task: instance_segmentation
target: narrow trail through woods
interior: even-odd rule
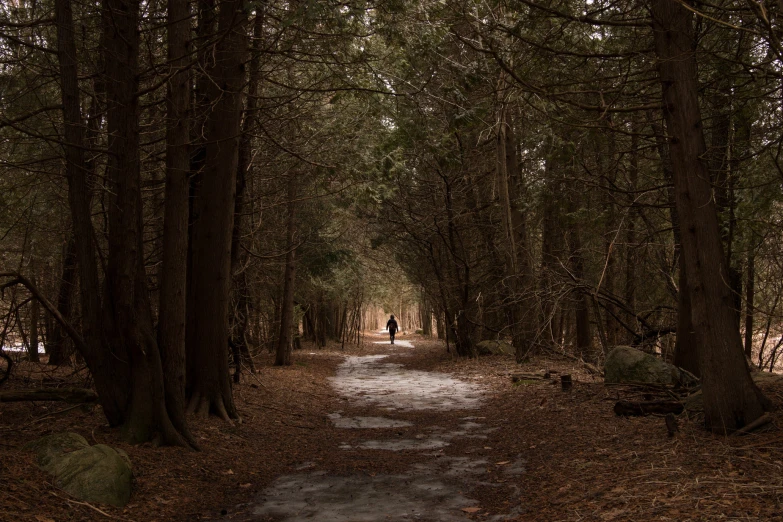
[[[298,352],[295,365],[286,368],[267,366],[260,375],[270,389],[242,388],[244,410],[261,421],[249,423],[232,456],[243,458],[243,463],[220,461],[223,468],[231,466],[237,475],[217,475],[222,484],[240,484],[201,520],[256,522],[496,521],[525,522],[659,520],[778,520],[782,519],[779,435],[774,431],[745,438],[722,438],[705,431],[699,419],[679,418],[680,432],[670,438],[662,417],[617,417],[611,405],[621,398],[639,397],[643,393],[633,387],[607,386],[571,359],[552,355],[517,364],[512,356],[498,355],[467,359],[449,354],[438,340],[406,335],[392,347],[384,336],[372,334],[360,346]],[[564,392],[556,379],[511,379],[520,372],[524,375],[571,374],[575,385]],[[783,388],[767,388],[769,395],[783,398]],[[256,400],[270,408],[252,409]]]
[[[485,480],[486,467],[496,465],[469,449],[461,456],[447,455],[443,448],[459,443],[486,448],[481,442],[500,426],[489,425],[480,413],[485,391],[480,385],[463,381],[444,373],[411,369],[404,364],[416,348],[409,342],[398,340],[393,346],[387,341],[374,341],[388,346],[387,354],[348,356],[339,366],[330,384],[340,397],[342,408],[328,414],[333,426],[346,432],[339,446],[323,450],[344,452],[344,459],[369,459],[377,464],[374,470],[347,475],[320,468],[317,462],[302,462],[297,472],[280,477],[257,498],[248,520],[268,520],[338,522],[408,521],[459,521],[468,519],[468,513],[478,512],[477,501],[463,494],[480,486],[506,489],[503,482]],[[507,476],[524,473],[524,461],[518,460],[505,462],[504,471]],[[507,520],[508,513],[483,520]]]

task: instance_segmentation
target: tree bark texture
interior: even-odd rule
[[[676,200],[682,235],[682,252],[688,284],[679,290],[690,292],[693,325],[701,341],[698,350],[704,398],[705,423],[709,429],[717,432],[734,431],[754,421],[763,414],[765,399],[751,379],[736,324],[733,293],[727,283],[730,276],[722,247],[717,215],[709,173],[704,159],[706,148],[698,100],[696,64],[693,48],[693,17],[691,11],[675,0],[654,0],[652,8],[654,39],[659,68],[675,185]]]
[[[674,242],[674,258],[678,268],[678,283],[677,298],[678,302],[676,336],[673,364],[699,376],[700,374],[698,350],[699,342],[692,320],[690,293],[685,290],[688,286],[687,278],[682,251],[682,237],[681,224],[674,189],[667,191],[668,202]],[[675,183],[670,148],[666,142],[664,129],[650,117],[650,123],[652,130],[656,137],[656,146],[663,170],[664,178]]]
[[[575,337],[577,352],[581,357],[587,360],[593,357],[593,344],[592,331],[590,323],[589,298],[586,292],[581,289],[576,289],[574,299]],[[581,282],[585,278],[584,257],[582,249],[580,228],[573,215],[567,231],[570,251],[570,257],[569,264],[574,277]],[[569,198],[569,212],[573,214],[576,210],[576,206],[573,193]]]
[[[185,416],[186,353],[185,348],[187,299],[186,295],[188,238],[190,153],[189,148],[190,122],[189,111],[190,107],[191,76],[187,68],[189,63],[190,10],[188,0],[168,0],[167,53],[170,77],[167,86],[166,111],[166,171],[163,237],[162,241],[163,253],[160,282],[158,336],[165,382],[165,393],[166,403],[172,422],[178,431],[184,434],[189,433]]]
[[[66,321],[70,321],[73,314],[73,296],[75,292],[77,282],[76,249],[76,243],[72,234],[64,250],[62,272],[60,280],[60,287],[58,291],[57,308]],[[58,366],[65,363],[69,360],[70,354],[67,348],[67,336],[63,328],[58,322],[54,322],[49,330],[48,347],[49,358],[48,365]]]
[[[68,185],[68,194],[77,258],[84,344],[81,348],[82,354],[93,375],[103,411],[112,426],[120,425],[124,419],[124,413],[127,402],[127,369],[118,368],[109,361],[111,354],[107,355],[103,349],[100,290],[98,271],[93,244],[93,228],[91,218],[90,191],[85,153],[84,127],[81,115],[78,79],[78,70],[71,0],[55,0],[55,10],[57,29],[58,54],[64,127],[64,147]]]
[[[747,259],[746,303],[745,328],[744,350],[745,354],[748,359],[752,358],[753,344],[754,314],[755,286],[755,253],[752,247],[748,252]]]
[[[513,342],[517,363],[530,356],[535,347],[535,314],[532,297],[532,264],[528,255],[528,243],[526,217],[519,207],[519,186],[521,182],[516,154],[517,148],[512,118],[507,107],[501,107],[497,146],[497,168],[499,192],[503,209],[503,220],[505,233],[507,260],[507,273],[511,291],[510,302],[510,313]]]
[[[292,364],[292,349],[293,343],[292,332],[294,309],[295,276],[296,272],[296,258],[295,254],[296,210],[297,182],[295,173],[291,173],[288,183],[288,191],[287,242],[287,252],[284,273],[284,283],[280,327],[275,362],[275,366],[287,366]]]
[[[210,410],[226,419],[238,418],[233,399],[228,367],[229,302],[232,236],[242,101],[242,89],[245,78],[244,61],[247,41],[243,0],[225,0],[219,3],[218,26],[219,38],[215,44],[214,65],[209,72],[211,79],[208,96],[213,105],[206,122],[206,156],[201,185],[196,203],[199,219],[194,223],[191,288],[194,304],[194,332],[192,353],[194,360],[188,364],[188,378],[191,397],[189,409],[204,412]]]
[[[123,421],[123,435],[129,442],[145,442],[160,434],[164,443],[185,444],[171,422],[166,408],[162,365],[154,332],[144,263],[138,95],[139,0],[104,0],[104,27],[107,98],[108,153],[107,178],[112,195],[108,212],[109,231],[104,322],[108,344],[118,358],[129,366],[130,382],[125,389],[130,392]]]

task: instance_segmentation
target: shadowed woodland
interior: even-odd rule
[[[425,369],[505,373],[498,390],[543,379],[535,370],[554,365],[597,390],[602,367],[612,349],[628,345],[681,369],[701,392],[703,413],[690,426],[703,443],[724,444],[728,435],[768,430],[777,441],[779,389],[761,386],[754,375],[780,370],[783,358],[783,4],[719,1],[716,4],[676,0],[5,0],[0,6],[0,477],[16,481],[33,465],[21,447],[41,435],[72,429],[82,414],[96,443],[95,429],[145,463],[168,451],[222,454],[225,440],[268,415],[267,441],[278,435],[295,440],[285,417],[272,423],[275,408],[324,416],[319,401],[342,353],[368,353],[368,337],[396,314],[404,334],[442,364],[415,363]],[[313,396],[282,393],[260,410],[250,406],[251,396],[273,397],[272,389],[300,388]],[[679,392],[643,391],[643,403],[681,402]],[[78,507],[72,519],[142,514]],[[36,513],[0,495],[12,521]],[[162,508],[159,519],[201,520],[194,511],[171,513]],[[511,348],[506,354],[486,355],[486,341]],[[660,429],[662,419],[637,421],[636,430]],[[269,481],[296,458],[265,468]],[[670,437],[678,431],[673,415],[666,418]],[[139,485],[146,500],[157,488]]]

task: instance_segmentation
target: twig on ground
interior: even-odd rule
[[[50,417],[52,417],[72,410],[83,406],[83,404],[77,404],[70,407],[54,412],[45,415],[35,419],[29,422],[26,426],[28,426]]]
[[[50,494],[70,504],[74,504],[81,505],[85,506],[101,514],[110,519],[122,520],[130,522],[135,522],[131,519],[120,517],[114,516],[109,514],[93,505],[89,503],[62,497],[54,492],[50,492]]]

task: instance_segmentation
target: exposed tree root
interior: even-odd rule
[[[234,411],[233,407],[227,408],[226,403],[223,398],[219,396],[215,397],[210,397],[199,392],[194,392],[188,404],[187,411],[189,415],[193,414],[199,417],[205,417],[212,413],[219,417],[223,420],[231,424],[235,421],[241,423],[241,419],[238,414]]]

